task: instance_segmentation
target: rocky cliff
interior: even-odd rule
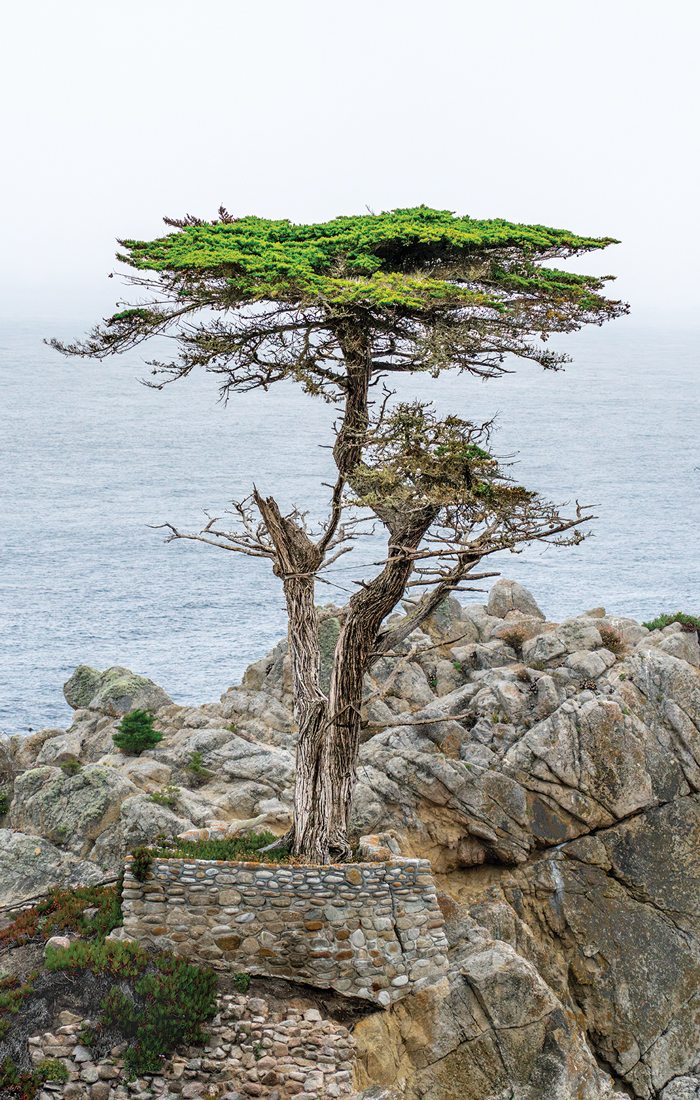
[[[700,652],[697,634],[676,624],[651,633],[634,621],[594,609],[563,623],[547,622],[532,596],[512,581],[498,581],[484,606],[448,601],[422,631],[411,635],[400,653],[382,659],[366,683],[364,736],[355,809],[356,833],[386,833],[407,855],[430,858],[439,885],[450,945],[449,976],[388,1010],[367,1015],[354,1025],[356,1087],[367,1096],[391,1094],[425,1100],[575,1100],[614,1095],[679,1100],[700,1096]],[[217,702],[194,708],[177,706],[154,684],[121,668],[99,673],[82,666],[65,687],[75,714],[71,728],[0,740],[0,782],[10,799],[0,832],[0,896],[4,905],[38,896],[52,883],[94,882],[119,869],[126,851],[159,835],[206,829],[225,832],[250,821],[280,833],[289,821],[294,762],[294,727],[286,646],[281,644]],[[164,740],[137,758],[124,757],[111,743],[119,715],[135,706],[151,707]],[[321,624],[325,647],[331,653],[338,624],[330,610]]]

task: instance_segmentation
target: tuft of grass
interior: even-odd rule
[[[250,985],[250,975],[243,972],[238,972],[234,974],[232,979],[234,986],[239,993],[244,994],[248,992]]]
[[[209,769],[204,766],[202,753],[198,751],[193,751],[190,755],[186,768],[188,773],[190,784],[194,787],[198,787],[202,786],[212,778],[214,773]]]
[[[62,761],[59,765],[62,771],[66,776],[70,777],[78,773],[82,769],[82,765],[79,759],[74,757]]]
[[[279,839],[271,832],[249,833],[229,839],[192,841],[175,839],[146,849],[138,849],[133,853],[136,859],[137,852],[146,852],[150,855],[151,861],[155,858],[188,858],[192,859],[280,863],[289,862],[290,854],[286,849],[282,848],[269,852],[259,850]]]
[[[167,785],[159,790],[152,792],[148,797],[150,801],[158,805],[164,806],[173,810],[177,805],[179,796],[179,788],[174,785]]]
[[[289,862],[291,857],[288,849],[282,848],[269,852],[259,850],[279,839],[271,832],[251,832],[229,839],[194,840],[162,839],[151,846],[139,846],[132,851],[132,873],[137,880],[143,882],[147,879],[154,859],[174,859],[179,858],[218,861],[229,861],[260,862],[276,864]]]
[[[700,636],[700,617],[687,614],[680,611],[672,614],[662,614],[652,620],[642,624],[651,631],[656,630],[660,630],[673,623],[677,623],[689,630],[696,630]]]
[[[528,640],[528,631],[522,626],[516,624],[500,631],[499,639],[514,650],[518,656],[522,656],[522,651],[524,643]]]

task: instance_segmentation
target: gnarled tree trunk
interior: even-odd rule
[[[360,739],[360,727],[364,676],[371,665],[382,622],[394,609],[402,597],[413,566],[412,552],[417,548],[434,515],[431,509],[413,515],[408,523],[394,524],[387,562],[381,573],[365,585],[350,601],[336,645],[329,694],[329,731],[323,742],[323,766],[327,789],[332,792],[332,807],[329,834],[330,853],[340,856],[348,854],[348,837]]]

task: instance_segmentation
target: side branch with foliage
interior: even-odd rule
[[[622,315],[628,307],[602,294],[607,278],[572,273],[553,264],[616,242],[611,238],[583,238],[565,230],[454,216],[449,212],[420,207],[308,225],[250,217],[234,219],[222,208],[216,221],[165,219],[173,231],[154,241],[122,240],[119,258],[132,269],[125,282],[143,297],[122,307],[79,344],[51,344],[66,354],[103,358],[161,336],[171,336],[177,350],[171,359],[150,361],[157,389],[200,368],[219,376],[222,398],[287,379],[339,407],[333,451],[336,474],[327,519],[314,531],[297,509],[284,516],[274,498],[257,491],[233,507],[233,525],[212,516],[200,533],[187,533],[168,523],[169,539],[191,538],[241,554],[269,559],[286,597],[298,738],[294,823],[285,841],[298,856],[319,862],[346,856],[359,740],[363,677],[379,655],[391,653],[444,599],[467,581],[494,574],[474,573],[478,564],[499,550],[515,550],[529,542],[576,544],[590,515],[578,506],[570,516],[511,480],[490,449],[491,425],[475,425],[456,417],[438,418],[429,404],[396,403],[390,388],[377,400],[378,383],[400,373],[427,372],[436,378],[447,368],[490,379],[507,372],[509,356],[533,362],[557,370],[568,358],[546,346],[548,337]],[[357,590],[343,610],[328,692],[322,691],[316,591],[330,564],[350,551],[368,516],[386,532],[386,551],[375,577],[357,580]],[[384,624],[401,599],[415,592],[410,611],[398,623]]]

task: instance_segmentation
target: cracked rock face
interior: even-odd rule
[[[443,1100],[580,1100],[617,1095],[653,1100],[700,1100],[700,651],[697,634],[675,624],[653,633],[634,621],[597,608],[562,623],[547,622],[533,596],[514,582],[498,581],[484,606],[447,601],[396,656],[378,661],[366,681],[363,734],[354,817],[357,835],[383,833],[407,855],[431,858],[442,896],[450,943],[450,976],[384,1013],[372,1014],[356,1024],[358,1096]],[[14,796],[5,824],[46,846],[46,874],[64,882],[118,868],[127,849],[157,836],[218,824],[223,831],[246,819],[280,834],[288,825],[293,789],[295,733],[287,643],[281,643],[217,703],[182,708],[156,694],[161,690],[120,668],[117,677],[82,669],[68,682],[77,711],[70,731],[47,730],[23,739],[0,738],[0,781]],[[117,754],[111,741],[121,704],[108,686],[112,680],[150,693],[163,742],[137,759]],[[37,883],[36,867],[23,857],[10,866],[7,844],[0,846],[0,895],[24,897]],[[331,613],[322,629],[326,672],[339,621]],[[151,797],[167,789],[176,792],[167,805]]]

